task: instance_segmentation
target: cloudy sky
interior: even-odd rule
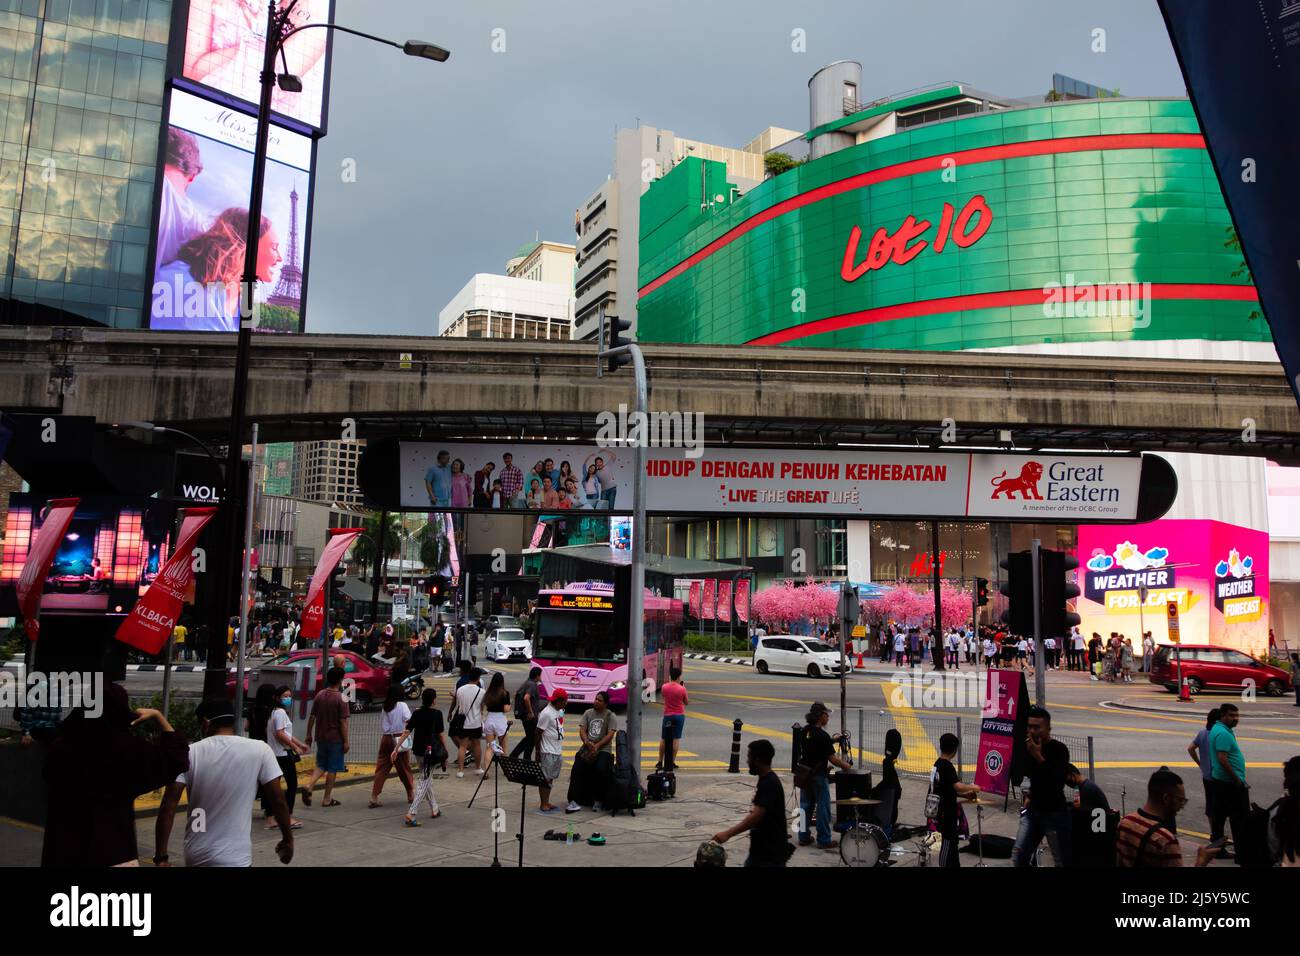
[[[611,172],[614,129],[647,123],[704,142],[740,146],[769,124],[802,131],[808,127],[807,79],[821,66],[839,58],[863,62],[863,100],[953,79],[1005,96],[1042,96],[1056,71],[1131,95],[1182,96],[1185,90],[1155,0],[907,0],[810,0],[800,3],[759,0],[601,0],[336,0],[336,23],[390,38],[430,40],[453,51],[446,64],[405,57],[398,50],[341,34],[335,37],[328,134],[319,144],[306,330],[313,332],[434,334],[438,312],[474,272],[501,272],[512,251],[536,236],[571,243],[573,210]],[[792,52],[791,35],[796,28],[805,31],[807,52]],[[1105,52],[1093,51],[1096,29],[1104,30]],[[357,180],[344,182],[343,168],[354,160]]]

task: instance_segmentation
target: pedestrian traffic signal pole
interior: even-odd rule
[[[643,703],[641,673],[644,657],[645,521],[646,466],[644,441],[638,440],[633,449],[633,494],[632,551],[627,664],[628,670],[627,683],[628,703],[626,716],[629,747],[629,765],[639,773]],[[648,411],[648,385],[643,354],[636,343],[620,343],[615,348],[598,351],[597,373],[602,374],[601,362],[608,359],[611,372],[630,360],[633,367],[638,417],[643,421]],[[618,342],[619,338],[616,333],[608,341]]]

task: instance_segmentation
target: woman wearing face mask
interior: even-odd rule
[[[302,756],[310,751],[307,745],[292,735],[292,722],[289,715],[293,702],[292,690],[286,684],[274,689],[274,706],[267,716],[262,737],[271,748],[283,775],[286,798],[293,828],[300,828],[302,824],[292,817],[296,797],[298,791],[296,765]],[[275,829],[277,825],[273,818],[268,817],[266,829]]]

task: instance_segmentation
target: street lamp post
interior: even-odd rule
[[[240,294],[235,371],[227,449],[227,474],[221,557],[225,560],[218,576],[212,618],[214,625],[204,682],[204,697],[223,697],[225,680],[225,652],[218,635],[223,632],[238,580],[240,519],[245,504],[239,484],[235,479],[244,440],[247,385],[254,314],[253,301],[257,278],[257,264],[273,91],[276,85],[288,92],[301,92],[301,80],[287,72],[277,75],[276,58],[283,55],[283,44],[302,30],[318,28],[342,31],[401,49],[405,54],[444,62],[449,56],[448,50],[420,40],[399,43],[334,24],[320,23],[290,27],[290,18],[299,0],[289,0],[281,10],[281,0],[267,0],[267,27],[258,111],[243,272]]]

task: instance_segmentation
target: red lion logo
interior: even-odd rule
[[[1019,491],[1023,500],[1032,499],[1043,500],[1037,486],[1043,472],[1042,465],[1035,461],[1029,461],[1022,466],[1019,476],[1014,478],[1006,478],[1006,471],[990,481],[995,487],[991,498],[995,499],[1004,494],[1008,500],[1015,500],[1015,492]]]

